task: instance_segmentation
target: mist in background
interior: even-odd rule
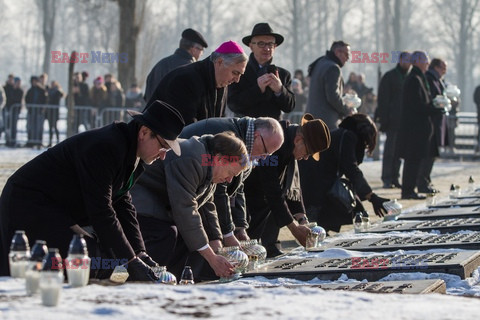
[[[389,53],[388,63],[348,63],[343,69],[344,79],[351,72],[366,74],[366,84],[377,91],[379,76],[394,66],[391,52],[425,50],[431,58],[439,57],[447,60],[448,68],[445,82],[455,84],[462,90],[461,111],[474,111],[473,90],[480,82],[480,0],[428,0],[420,3],[412,0],[361,0],[357,1],[297,0],[202,0],[27,0],[0,0],[0,36],[2,47],[0,54],[0,81],[2,85],[10,73],[21,77],[24,86],[28,86],[30,76],[48,72],[50,80],[58,80],[63,87],[67,88],[68,63],[51,63],[51,51],[89,53],[88,63],[76,63],[75,71],[89,71],[88,85],[98,76],[110,72],[122,83],[124,90],[135,81],[144,88],[146,76],[158,60],[173,53],[178,46],[181,32],[188,27],[203,33],[209,45],[201,59],[205,58],[224,41],[233,40],[240,43],[243,37],[250,34],[254,25],[259,22],[268,22],[276,32],[285,36],[285,42],[276,49],[273,63],[287,69],[293,74],[294,70],[301,69],[306,73],[309,64],[324,54],[334,40],[343,40],[349,43],[352,51],[360,51],[371,57],[372,53]],[[128,53],[128,63],[92,63],[92,51],[104,53]],[[248,55],[251,50],[244,46]]]

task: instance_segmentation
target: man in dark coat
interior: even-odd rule
[[[255,118],[243,117],[245,118],[216,118],[203,120],[185,127],[180,136],[182,138],[189,138],[193,136],[200,136],[206,134],[214,134],[227,131],[231,131],[239,138],[245,142],[249,156],[253,158],[265,157],[279,149],[283,142],[283,133],[277,120],[265,117]],[[244,182],[252,170],[251,165],[249,168],[236,177],[229,183],[218,184],[215,193],[214,201],[216,206],[225,245],[228,246],[239,246],[238,240],[245,240],[249,239],[246,230],[248,226],[244,190]],[[142,186],[140,181],[138,187]]]
[[[401,160],[396,153],[396,147],[402,114],[402,97],[403,83],[411,68],[410,55],[408,52],[402,52],[399,57],[399,61],[395,68],[385,73],[380,82],[378,92],[378,106],[375,112],[375,121],[380,123],[380,131],[386,132],[386,140],[384,146],[381,178],[383,182],[383,188],[401,188],[399,181]]]
[[[308,71],[310,78],[309,92],[306,111],[311,114],[316,118],[321,119],[326,123],[330,130],[337,128],[340,120],[352,113],[352,109],[347,107],[342,101],[344,81],[343,80],[341,69],[350,58],[350,45],[342,41],[335,41],[325,55],[317,59],[309,66]]]
[[[239,82],[231,86],[228,97],[228,107],[239,117],[247,116],[254,117],[271,117],[276,119],[280,119],[281,111],[288,113],[292,111],[295,107],[295,97],[291,87],[291,76],[288,71],[272,64],[273,57],[276,47],[280,45],[284,39],[281,35],[274,33],[268,23],[258,23],[254,27],[251,35],[243,38],[242,42],[252,50],[249,59],[245,74]]]
[[[399,156],[405,160],[404,165],[402,179],[402,199],[425,199],[425,197],[417,194],[415,188],[422,160],[430,156],[431,149],[430,146],[433,135],[433,127],[431,115],[442,113],[443,110],[438,109],[433,106],[428,82],[425,76],[429,63],[429,59],[426,53],[422,51],[417,51],[412,54],[411,59],[413,66],[410,73],[405,80],[403,94],[403,109],[401,127],[398,148]]]
[[[205,59],[186,66],[179,67],[168,74],[162,79],[152,95],[150,101],[155,100],[161,100],[176,106],[183,117],[187,125],[200,120],[213,117],[220,117],[224,116],[227,96],[227,86],[234,82],[238,82],[245,69],[247,58],[240,45],[232,41],[229,41],[224,43]]]
[[[43,105],[47,103],[48,96],[48,92],[42,84],[37,76],[31,76],[31,88],[27,92],[25,97],[25,101],[27,105],[27,134],[28,138],[27,147],[33,147],[40,148],[42,145],[43,129],[43,125],[45,118],[44,113],[44,109],[39,105]]]
[[[435,158],[439,156],[439,147],[445,145],[446,131],[446,116],[443,114],[436,114],[431,116],[433,127],[433,136],[431,140],[429,156],[423,159],[421,165],[418,178],[417,176],[417,186],[418,192],[425,193],[436,193],[440,192],[431,185],[431,174],[434,164]],[[425,75],[429,85],[430,91],[430,97],[432,101],[439,95],[443,95],[445,90],[445,85],[443,81],[443,78],[447,70],[446,62],[437,58],[433,58]]]
[[[305,245],[306,238],[309,233],[309,228],[302,225],[308,222],[306,218],[298,172],[297,160],[307,159],[311,156],[318,161],[321,152],[330,146],[330,133],[328,128],[322,120],[313,118],[310,114],[304,114],[300,125],[292,124],[286,121],[280,121],[285,139],[280,149],[263,161],[259,161],[259,164],[245,182],[245,194],[250,226],[247,230],[249,237],[256,239],[262,238],[262,243],[267,250],[267,257],[272,257],[282,254],[275,245],[279,230],[282,226],[287,226],[290,231],[301,244]],[[273,232],[268,232],[264,235],[264,229],[273,229]]]
[[[48,247],[58,248],[62,257],[66,259],[69,243],[74,233],[84,234],[87,241],[89,255],[98,257],[96,243],[100,244],[104,257],[128,261],[128,269],[131,280],[153,281],[156,277],[149,266],[154,266],[155,262],[145,254],[145,248],[138,224],[135,208],[132,204],[129,190],[144,169],[144,164],[148,165],[158,159],[163,159],[170,148],[180,155],[180,149],[176,138],[185,125],[177,110],[159,100],[142,114],[132,113],[134,120],[129,123],[117,122],[104,127],[78,134],[49,149],[23,166],[10,177],[5,186],[0,201],[0,275],[8,275],[8,257],[9,245],[15,230],[25,230],[31,246],[38,240],[45,240]],[[112,270],[102,270],[108,277]]]
[[[8,79],[9,79],[4,87],[5,91],[6,98],[6,102],[5,106],[3,110],[6,138],[6,146],[10,147],[14,147],[17,145],[16,141],[17,127],[17,123],[18,119],[21,109],[21,105],[23,97],[24,92],[21,86],[21,79],[10,74]],[[10,79],[10,75],[13,79],[13,83]]]
[[[204,50],[208,45],[205,39],[198,31],[188,28],[183,31],[180,40],[179,46],[173,54],[160,60],[150,72],[147,78],[144,99],[149,102],[154,91],[163,77],[172,70],[184,65],[190,64],[194,62],[198,61]]]

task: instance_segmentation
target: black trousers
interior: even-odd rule
[[[418,190],[426,189],[430,187],[431,183],[431,172],[432,172],[435,159],[435,157],[426,157],[428,158],[423,158],[420,164],[420,167],[416,183]]]
[[[173,223],[160,220],[155,218],[138,215],[138,219],[147,252],[151,258],[162,266],[166,266],[168,271],[172,273],[176,276],[178,281],[180,281],[182,272],[186,265],[191,266],[194,276],[195,282],[218,279],[209,265],[203,257],[197,251],[190,252],[183,239],[178,232],[176,227]]]
[[[402,196],[407,196],[415,192],[415,188],[417,180],[420,170],[421,163],[423,159],[419,158],[409,158],[404,160],[403,168],[402,181]]]
[[[252,239],[261,239],[261,242],[264,247],[276,245],[275,244],[278,238],[280,228],[278,227],[276,222],[271,211],[268,206],[261,208],[255,205],[254,209],[253,207],[247,208],[249,222],[249,226],[247,230],[248,236]]]
[[[383,183],[389,185],[399,182],[400,171],[401,161],[397,154],[396,150],[396,146],[398,137],[398,131],[386,131],[386,140],[384,146],[382,165],[382,173],[381,178]]]

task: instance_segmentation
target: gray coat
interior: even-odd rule
[[[337,128],[339,121],[348,114],[349,110],[342,102],[344,80],[343,80],[340,65],[335,61],[336,57],[329,50],[326,55],[318,59],[311,65],[311,69],[309,73],[310,77],[309,95],[308,98],[306,112],[310,113],[316,118],[320,118],[326,123],[330,130]]]
[[[212,135],[206,135],[202,137],[193,137],[180,143],[181,149],[181,157],[176,156],[173,152],[168,152],[164,161],[156,161],[148,168],[131,191],[132,199],[140,216],[153,217],[163,221],[174,223],[190,251],[195,251],[209,243],[202,221],[198,208],[203,207],[203,213],[206,218],[203,222],[211,224],[207,228],[216,228],[219,234],[220,229],[213,201],[215,186],[212,182],[212,167],[202,165],[202,155],[210,154],[209,145]]]

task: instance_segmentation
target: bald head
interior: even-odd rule
[[[252,151],[252,156],[256,156],[268,154],[272,154],[280,148],[283,143],[284,139],[283,130],[280,125],[280,124],[276,119],[267,117],[258,117],[254,122],[255,129],[254,136],[254,145]]]

